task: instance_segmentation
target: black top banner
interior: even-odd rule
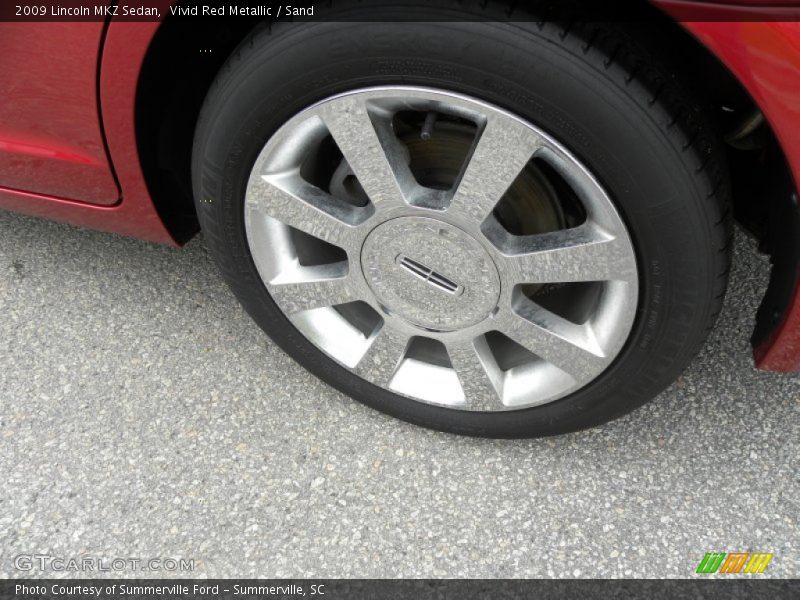
[[[304,20],[328,21],[365,20],[363,10],[356,16],[348,17],[348,11],[341,9],[339,3],[328,0],[301,0],[283,3],[272,3],[261,0],[211,0],[198,2],[175,0],[0,0],[0,21],[15,22],[79,22],[115,20],[137,22],[160,21],[167,19],[219,19]],[[508,2],[507,21],[547,20],[551,13],[568,14],[571,21],[612,21],[639,22],[657,19],[659,10],[667,11],[674,19],[689,21],[800,21],[800,2],[776,0],[729,0],[725,1],[667,0],[621,0],[582,2],[570,0],[530,0],[524,3]],[[395,8],[397,21],[415,21],[416,8],[423,4],[418,0],[370,0],[369,5]],[[442,20],[453,21],[481,20],[481,1],[459,2],[453,0],[452,16],[443,15]],[[525,11],[515,11],[515,6],[524,4]]]

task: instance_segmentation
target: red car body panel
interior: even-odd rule
[[[6,133],[6,140],[15,143],[4,155],[0,145],[0,208],[170,245],[178,245],[159,216],[148,191],[138,156],[134,120],[136,92],[139,74],[146,52],[159,24],[154,22],[113,22],[107,25],[98,80],[98,61],[101,56],[100,42],[105,24],[100,22],[72,23],[0,23],[0,72],[12,74],[5,82],[0,79],[0,98],[11,98],[13,102],[0,104],[0,136],[6,131],[5,114],[20,115],[10,121],[20,124],[14,137]],[[58,155],[47,160],[32,154],[29,141],[39,129],[50,131],[49,150],[66,147],[72,150],[70,161]],[[6,168],[15,161],[28,165],[24,181],[20,176],[14,185],[7,185]],[[101,113],[105,139],[116,170],[119,190],[114,180],[114,173],[107,159],[100,127]],[[48,51],[31,53],[31,40],[38,42],[40,38],[48,38],[43,44]],[[27,55],[24,72],[17,73],[21,65],[13,59],[15,54]],[[29,115],[27,108],[32,98],[36,99],[38,115]],[[80,82],[58,90],[62,79]],[[68,59],[51,61],[58,48]],[[26,93],[3,93],[19,84]],[[48,116],[55,113],[66,116],[51,123]],[[38,78],[38,89],[24,83]],[[71,46],[81,51],[66,53],[63,48]],[[80,145],[72,140],[89,140]],[[64,121],[63,129],[55,128]]]
[[[106,153],[97,103],[97,59],[101,47],[104,24],[96,22],[77,23],[0,23],[0,125],[0,187],[105,205],[116,204],[120,196]]]
[[[148,48],[160,23],[113,21],[109,23],[8,23],[0,25],[0,72],[12,74],[0,84],[0,208],[177,246],[150,197],[138,155],[134,118],[138,77]],[[783,6],[782,12],[766,13],[737,5],[758,3],[733,0],[727,6],[672,0],[652,0],[655,4],[681,22],[735,74],[762,110],[777,136],[796,181],[800,181],[800,136],[796,136],[800,115],[800,22],[778,22],[775,18],[800,12],[791,2],[760,3]],[[765,370],[800,371],[800,290],[795,290],[794,299],[780,326],[755,351],[756,365]],[[744,14],[763,19],[755,23],[736,19]],[[41,57],[31,52],[31,44],[41,44]],[[47,115],[54,115],[52,124]]]
[[[749,92],[769,122],[783,150],[794,177],[795,189],[800,178],[800,137],[796,134],[800,123],[800,22],[690,22],[684,24],[690,31],[725,63]],[[761,369],[775,371],[800,371],[800,290],[796,286],[791,304],[782,321],[769,337],[753,350],[756,364]],[[800,283],[800,272],[794,280]]]

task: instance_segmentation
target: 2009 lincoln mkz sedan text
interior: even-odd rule
[[[774,371],[800,371],[800,223],[795,184],[800,167],[800,23],[774,18],[793,4],[748,2],[627,1],[627,18],[583,17],[581,2],[355,2],[327,3],[314,19],[286,21],[176,17],[134,22],[116,17],[78,22],[3,22],[0,34],[0,208],[179,246],[200,230],[225,280],[258,326],[307,370],[360,402],[416,424],[463,434],[502,437],[550,435],[590,427],[622,415],[652,398],[673,381],[694,357],[714,324],[726,291],[734,219],[757,238],[772,260],[770,284],[757,316],[753,339],[755,366]]]

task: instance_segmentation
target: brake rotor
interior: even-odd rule
[[[425,140],[415,131],[403,134],[400,139],[408,149],[410,157],[410,167],[418,182],[423,186],[435,189],[451,189],[457,181],[474,143],[475,133],[473,127],[439,120],[429,139]],[[495,210],[495,216],[505,228],[520,235],[528,235],[563,229],[566,223],[555,190],[532,160],[508,189]]]

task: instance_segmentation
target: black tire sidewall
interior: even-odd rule
[[[713,228],[715,216],[705,199],[710,183],[698,170],[699,158],[677,130],[670,133],[671,114],[659,102],[650,103],[646,92],[606,67],[600,57],[582,54],[579,44],[557,43],[533,24],[441,23],[324,23],[287,26],[255,37],[232,59],[207,99],[196,135],[193,174],[198,214],[210,249],[230,286],[257,323],[286,351],[314,374],[365,404],[414,423],[451,432],[499,437],[551,435],[592,426],[624,414],[656,395],[680,373],[697,350],[712,318],[719,237]],[[611,194],[636,246],[640,283],[639,303],[634,328],[625,347],[610,368],[588,386],[566,398],[539,407],[500,413],[474,413],[431,406],[394,394],[362,380],[323,354],[297,331],[271,299],[258,274],[247,246],[243,206],[244,192],[255,159],[271,135],[294,114],[317,101],[347,90],[380,85],[416,85],[463,93],[497,105],[542,128],[575,154]]]

